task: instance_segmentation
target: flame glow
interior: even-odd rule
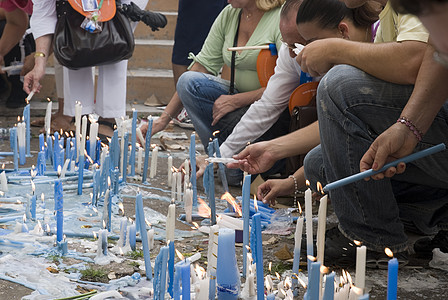
[[[180,260],[184,260],[185,258],[179,250],[175,249],[176,254]]]
[[[205,201],[198,197],[199,204],[198,209],[198,215],[199,215],[206,218],[210,218],[211,214],[211,210],[209,206],[205,203]]]
[[[32,179],[31,181],[30,179],[32,188],[33,196],[35,192],[35,185]]]
[[[221,132],[218,130],[217,130],[212,133],[213,137],[214,137]]]
[[[240,217],[242,216],[242,212],[241,208],[238,203],[237,203],[235,198],[228,192],[226,192],[221,196],[221,200],[225,200],[229,203],[231,204],[235,211]]]
[[[124,211],[124,206],[122,202],[119,202],[118,205],[119,209],[121,210],[123,215],[125,214]]]
[[[355,240],[353,241],[356,246],[361,246],[362,244],[362,242]]]
[[[254,206],[255,212],[258,212],[258,205],[256,196],[254,194]]]
[[[393,258],[393,253],[389,248],[385,248],[385,250],[384,250],[386,255],[392,258]]]
[[[202,267],[197,264],[195,264],[195,271],[199,279],[200,280],[204,279],[206,274],[206,270]]]
[[[297,278],[297,279],[302,286],[302,287],[306,289],[307,288],[307,284],[303,281],[304,280],[298,277]]]
[[[307,257],[310,261],[314,261],[313,262],[317,260],[317,258],[311,255],[307,255]]]
[[[306,185],[308,189],[310,185],[310,184],[309,180],[306,180]]]
[[[320,194],[324,194],[323,187],[321,183],[319,182],[317,182],[317,191],[320,192],[322,193]]]
[[[323,265],[320,267],[320,272],[323,274],[327,274],[329,272],[329,268]]]

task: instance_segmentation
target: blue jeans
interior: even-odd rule
[[[213,120],[212,112],[215,101],[222,95],[228,94],[229,88],[229,81],[217,77],[212,75],[199,72],[189,71],[182,74],[178,80],[177,89],[178,94],[187,112],[190,117],[195,129],[199,136],[204,147],[207,151],[209,141],[214,131],[219,131],[217,137],[220,145],[222,144],[232,132],[234,128],[250,106],[243,107],[229,113],[222,117],[214,127],[211,124]],[[289,128],[290,118],[287,108],[279,118],[277,122],[259,138],[255,142],[263,140],[269,140],[288,133]],[[239,185],[242,180],[242,171],[235,169],[226,169],[226,176],[230,185]],[[275,164],[272,168],[261,175],[264,177],[280,172],[285,168],[285,161],[283,160]]]
[[[429,233],[440,228],[448,229],[448,154],[448,150],[407,164],[406,172],[391,179],[361,181],[330,191],[331,201],[340,223],[339,228],[350,240],[361,240],[369,249],[382,252],[386,246],[396,253],[406,249],[407,241],[402,220],[413,223],[419,230]],[[310,181],[331,182],[358,172],[360,159],[378,135],[395,123],[413,90],[413,86],[392,84],[378,79],[350,66],[342,65],[333,68],[324,76],[318,88],[317,102],[320,130],[321,146],[311,151],[305,159],[305,172]],[[435,119],[431,127],[414,151],[418,151],[448,140],[448,103],[445,103]]]

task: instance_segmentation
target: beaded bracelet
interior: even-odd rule
[[[291,176],[288,176],[288,178],[292,178],[294,181],[294,207],[298,207],[297,201],[298,189],[298,184],[296,179],[293,175],[289,175]]]
[[[162,112],[167,115],[171,120],[175,120],[174,119],[168,112],[164,111]]]
[[[397,123],[401,123],[405,125],[411,130],[418,140],[420,142],[421,142],[423,133],[414,125],[412,121],[411,121],[407,118],[403,116],[401,116],[397,121]]]

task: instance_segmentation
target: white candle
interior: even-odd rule
[[[49,101],[47,105],[45,117],[45,122],[44,126],[45,132],[48,136],[50,134],[51,126],[51,119],[52,105],[52,101]]]
[[[70,164],[70,159],[66,159],[63,166],[60,177],[63,178],[65,177],[66,172],[68,168],[69,162]]]
[[[207,278],[203,278],[205,279],[200,279],[198,284],[196,286],[196,295],[195,300],[208,300],[209,292],[209,279]]]
[[[169,155],[167,159],[167,165],[168,163],[167,170],[168,181],[167,183],[170,188],[172,185],[172,173],[173,159],[171,155]]]
[[[245,283],[248,287],[248,291],[249,297],[254,297],[256,295],[255,278],[254,274],[252,272],[247,278],[246,283]]]
[[[90,126],[89,138],[90,140],[90,147],[89,152],[91,157],[95,159],[95,155],[94,150],[96,146],[96,144],[98,133],[98,129],[99,125],[97,122],[93,122]]]
[[[185,192],[185,199],[184,204],[186,216],[186,222],[191,223],[192,221],[192,207],[193,203],[192,202],[193,194],[191,189],[187,189]]]
[[[181,172],[177,172],[176,175],[177,194],[177,201],[181,202],[182,190],[182,176]]]
[[[365,282],[366,262],[366,246],[362,246],[357,248],[356,265],[356,278],[355,276],[356,281],[355,282],[357,287],[364,291],[365,286]]]
[[[358,298],[362,296],[362,290],[359,288],[355,286],[352,286],[350,289],[349,296],[348,300],[358,300]]]
[[[170,241],[174,242],[175,222],[175,204],[173,203],[172,202],[169,206],[167,217],[166,226],[166,241]]]
[[[175,199],[176,185],[176,177],[177,179],[176,173],[178,172],[172,172],[170,176],[171,176],[172,180],[171,181],[171,198],[174,202]]]
[[[143,152],[143,148],[139,146],[138,146],[137,163],[137,168],[136,173],[138,174],[142,174],[147,170],[143,170],[143,173],[142,170],[142,166]]]
[[[150,174],[150,178],[154,178],[156,176],[157,170],[158,151],[158,147],[156,146],[152,151],[151,157]]]
[[[150,252],[154,247],[154,229],[150,228],[152,229],[147,230],[148,244]]]
[[[4,170],[1,174],[0,172],[0,180],[1,188],[2,192],[8,192],[8,190],[7,179],[6,174]]]
[[[184,181],[187,185],[189,183],[190,179],[190,166],[188,158],[187,160],[186,158],[184,164],[185,174]]]
[[[138,143],[142,143],[143,145],[144,146],[145,146],[145,142],[144,144],[145,138],[144,139],[143,135],[140,128],[138,126],[136,129],[137,141]]]
[[[98,243],[97,256],[107,255],[107,250],[108,246],[107,237],[108,231],[105,229],[100,229],[98,233]]]
[[[324,265],[324,258],[325,240],[325,236],[327,217],[327,195],[326,195],[320,199],[320,203],[318,213],[318,219],[317,240],[316,244],[317,250],[317,261],[321,261],[321,265]],[[322,281],[323,275],[324,274],[320,273],[319,292],[320,298],[322,293]]]
[[[308,188],[305,192],[305,207],[306,229],[307,251],[307,255],[309,255],[313,256],[313,233],[312,212],[312,193],[310,188]],[[310,267],[309,262],[309,258],[308,261],[308,267]]]
[[[202,256],[200,252],[198,252],[193,255],[187,258],[187,260],[189,260],[191,264],[192,264],[200,259],[201,259]]]
[[[212,276],[212,271],[216,272],[217,262],[218,239],[219,227],[218,225],[214,225],[210,227],[209,238],[208,249],[207,260],[208,258],[207,271],[208,277]]]
[[[84,153],[86,142],[87,123],[87,117],[85,116],[82,117],[81,134],[82,134],[81,139],[81,143],[79,148],[79,155],[82,156],[84,155]]]
[[[126,244],[127,226],[127,219],[126,217],[122,217],[120,223],[120,236],[117,244],[118,244],[119,247],[124,247]]]
[[[82,106],[80,102],[76,102],[75,107],[75,137],[77,146],[77,150],[78,149],[80,148],[81,140],[81,122]],[[78,160],[80,151],[78,150],[76,160]]]

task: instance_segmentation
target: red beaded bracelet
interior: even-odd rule
[[[409,119],[403,116],[397,120],[397,123],[401,123],[407,126],[414,134],[418,140],[420,142],[421,142],[423,134]]]

